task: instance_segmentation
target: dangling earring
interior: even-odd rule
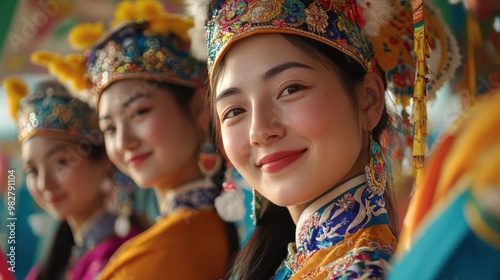
[[[252,212],[251,216],[253,223],[255,226],[257,225],[260,218],[262,205],[264,197],[257,191],[253,188],[252,189],[252,202],[251,204],[252,208]]]
[[[370,132],[370,158],[368,163],[365,168],[365,172],[367,179],[367,183],[373,194],[382,195],[385,191],[387,180],[387,168],[385,160],[382,154],[381,148],[377,142],[375,141]]]
[[[242,191],[235,183],[233,179],[232,173],[234,172],[234,168],[228,160],[226,164],[226,169],[222,192],[219,196],[215,198],[215,207],[219,215],[224,221],[228,222],[232,222],[239,221],[243,219],[246,211],[244,204],[244,195]]]
[[[211,184],[211,179],[220,169],[222,162],[221,157],[218,153],[215,145],[211,141],[207,140],[202,144],[200,151],[199,158],[199,165],[200,169],[205,176],[206,184]]]
[[[115,234],[119,237],[124,237],[128,235],[131,229],[130,215],[132,214],[132,206],[131,195],[135,186],[131,179],[121,172],[119,170],[115,169],[112,173],[113,182],[115,186],[115,197],[116,201],[115,206],[115,211],[118,216],[115,221],[114,228]]]

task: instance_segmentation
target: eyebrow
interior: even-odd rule
[[[313,68],[304,64],[297,62],[288,62],[281,64],[274,67],[268,70],[267,72],[262,75],[261,80],[266,81],[285,71],[286,70],[293,68],[302,68],[313,69]]]
[[[307,65],[297,62],[287,62],[282,64],[281,64],[274,67],[265,72],[261,77],[262,82],[263,81],[267,81],[271,79],[277,75],[289,69],[294,68],[302,68],[313,69],[313,68]],[[231,87],[223,91],[217,96],[215,101],[217,102],[221,99],[238,93],[241,91],[239,89],[235,87]]]
[[[129,107],[132,103],[141,98],[151,97],[150,96],[148,93],[140,92],[136,94],[135,94],[130,97],[125,101],[121,104],[122,109]],[[109,115],[105,115],[105,116],[99,118],[100,122],[102,120],[109,119],[110,117]]]
[[[66,146],[65,144],[58,144],[46,152],[44,157],[47,158],[48,158],[53,155],[63,150],[65,150]]]

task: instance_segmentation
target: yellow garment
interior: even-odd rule
[[[163,218],[148,230],[124,244],[114,256],[99,278],[103,280],[134,279],[168,279],[211,280],[220,279],[225,275],[228,265],[229,253],[228,236],[225,223],[219,218],[215,210],[198,211],[182,210],[171,214]]]
[[[396,239],[387,225],[375,225],[370,227],[361,229],[354,234],[347,237],[344,240],[332,247],[323,249],[316,252],[310,257],[300,270],[290,278],[291,280],[306,279],[330,279],[339,275],[335,273],[353,264],[353,259],[360,254],[368,252],[381,252],[390,254],[395,250],[397,242]],[[370,258],[369,255],[364,255],[367,257],[363,260],[371,259],[374,264],[387,269],[388,265],[388,261],[383,258]]]

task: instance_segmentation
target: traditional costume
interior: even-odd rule
[[[201,41],[194,45],[193,52],[201,58],[207,59],[211,84],[214,83],[213,75],[224,55],[234,43],[256,34],[290,34],[307,37],[323,43],[345,54],[346,60],[356,63],[366,71],[380,73],[388,83],[388,89],[397,96],[397,100],[406,106],[414,93],[415,61],[412,53],[414,41],[413,9],[411,1],[307,0],[274,0],[268,1],[246,0],[217,0],[213,1],[189,1],[192,14],[196,16],[195,23],[199,27],[191,31],[191,35]],[[307,207],[298,219],[295,244],[290,244],[288,257],[276,273],[275,279],[376,279],[386,277],[390,259],[396,247],[396,238],[390,228],[384,197],[386,173],[382,170],[384,166],[380,146],[371,144],[370,149],[372,153],[366,175],[360,175],[337,186]],[[431,41],[441,47],[435,70],[439,74],[434,76],[427,85],[428,92],[432,94],[450,77],[457,66],[456,45],[444,25],[438,20],[439,14],[427,4],[422,11],[432,23]]]
[[[102,136],[97,127],[97,116],[87,103],[80,99],[72,96],[64,86],[54,81],[48,81],[40,82],[32,93],[26,96],[28,89],[21,79],[11,78],[4,81],[6,87],[11,114],[18,120],[19,130],[19,142],[22,143],[32,137],[38,136],[80,143],[82,147],[90,145],[102,145]],[[72,247],[64,279],[96,279],[115,251],[126,241],[139,233],[139,229],[134,227],[130,228],[122,235],[115,232],[115,221],[117,217],[104,211],[98,211],[83,224],[78,233],[73,232],[75,243]],[[36,279],[40,268],[36,265],[30,272],[26,279]]]

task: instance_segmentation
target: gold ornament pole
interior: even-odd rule
[[[414,31],[414,50],[416,57],[416,71],[414,95],[413,99],[414,103],[414,129],[413,152],[413,159],[412,164],[413,172],[416,182],[416,186],[419,187],[422,181],[426,150],[426,140],[428,135],[427,128],[426,94],[426,85],[428,70],[426,59],[429,55],[429,51],[425,29],[424,14],[424,9],[422,0],[413,0],[412,3],[413,9]]]

